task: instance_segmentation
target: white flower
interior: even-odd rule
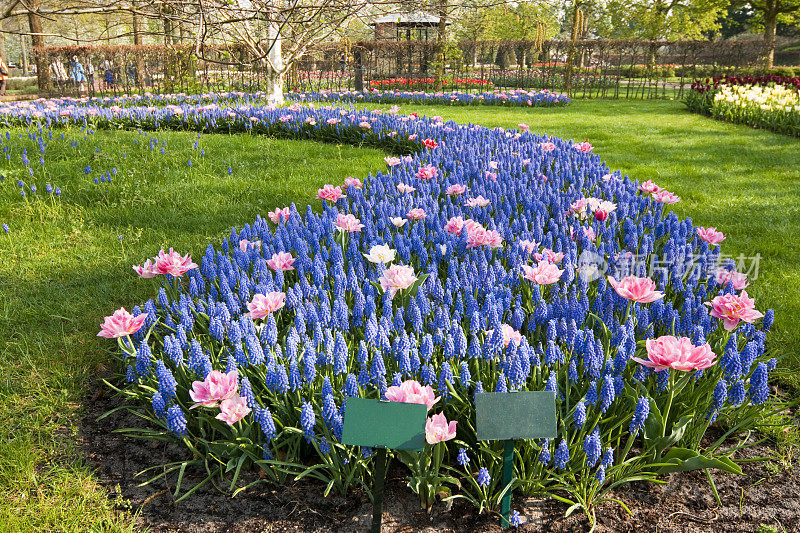
[[[367,260],[373,263],[382,263],[384,264],[392,262],[395,258],[396,252],[387,245],[375,245],[371,247],[369,254],[363,254]],[[400,219],[404,222],[406,220]]]
[[[390,220],[394,226],[398,228],[403,226],[407,223],[407,219],[405,219],[401,217],[390,217]]]

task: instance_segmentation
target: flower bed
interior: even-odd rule
[[[436,85],[436,78],[389,78],[387,79],[380,79],[370,80],[369,84],[370,88],[376,88],[384,90],[411,90],[418,91],[430,90]],[[444,88],[449,90],[458,89],[471,89],[475,88],[484,89],[491,89],[493,85],[491,81],[478,78],[445,78],[442,83]]]
[[[567,105],[570,100],[566,95],[546,90],[538,91],[515,90],[475,93],[457,91],[449,92],[433,92],[392,90],[382,91],[374,89],[365,92],[349,91],[331,91],[292,93],[287,94],[288,99],[301,102],[328,102],[398,104],[464,105],[536,106],[538,107]]]
[[[687,96],[686,103],[690,110],[708,115],[718,119],[765,129],[793,136],[800,136],[800,83],[800,79],[784,79],[782,83],[771,83],[767,85],[700,85]]]
[[[764,348],[773,313],[762,317],[746,292],[748,279],[720,262],[721,231],[697,227],[663,208],[680,198],[650,182],[637,183],[610,171],[592,152],[592,145],[533,135],[523,123],[515,132],[386,113],[331,109],[185,106],[156,109],[37,104],[2,107],[7,123],[189,129],[211,132],[245,132],[378,146],[403,156],[386,158],[387,168],[365,179],[348,178],[343,185],[327,184],[319,190],[320,212],[285,205],[237,229],[195,261],[170,249],[136,267],[137,274],[159,283],[158,296],[128,313],[121,309],[106,319],[100,335],[118,339],[126,378],[119,391],[156,428],[141,435],[182,441],[195,457],[165,470],[179,473],[188,465],[204,465],[212,479],[235,489],[241,470],[257,464],[268,483],[306,476],[324,482],[326,494],[369,484],[372,451],[340,445],[345,398],[355,396],[424,403],[430,407],[427,448],[421,456],[399,455],[409,467],[409,484],[427,506],[442,494],[466,499],[483,510],[496,508],[501,491],[500,443],[476,442],[473,396],[486,391],[549,390],[557,397],[558,439],[516,442],[514,490],[550,494],[590,513],[615,485],[675,471],[709,467],[740,472],[720,443],[769,410],[768,376],[775,364]],[[699,442],[712,422],[720,426],[722,438],[702,448]]]
[[[546,106],[566,106],[570,100],[566,95],[546,90],[536,92],[532,91],[519,90],[471,93],[458,91],[436,92],[390,90],[381,91],[373,89],[365,92],[350,91],[290,92],[285,95],[286,100],[300,102],[331,102],[354,103],[463,105]],[[193,106],[210,105],[223,107],[234,106],[268,106],[264,92],[247,93],[241,92],[215,93],[211,92],[195,95],[181,93],[157,95],[149,93],[129,95],[83,98],[66,97],[43,100],[30,104],[35,108],[52,108],[56,106],[124,107],[136,107]]]

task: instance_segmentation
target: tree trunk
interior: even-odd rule
[[[132,25],[134,45],[137,47],[135,54],[135,64],[137,85],[142,89],[144,85],[143,80],[143,64],[141,51],[137,48],[143,44],[142,39],[141,22],[139,16],[134,12],[132,16]],[[132,3],[132,7],[135,11],[137,8],[137,4],[135,0]]]
[[[173,31],[172,22],[169,17],[170,12],[169,8],[162,8],[163,20],[164,42],[167,46],[171,44],[172,39],[171,39]]]
[[[22,68],[24,77],[29,75],[29,68],[27,52],[27,45],[26,40],[24,35],[20,34],[19,39],[20,37],[20,46],[22,62]],[[22,33],[22,29],[20,26],[20,30]]]
[[[767,53],[766,64],[767,68],[772,68],[773,66],[775,50],[776,30],[778,11],[778,0],[766,0],[765,4],[764,17],[765,28],[764,35],[764,40],[767,47]]]
[[[37,70],[38,86],[40,91],[45,92],[50,89],[50,84],[49,67],[47,63],[47,59],[40,49],[45,45],[44,41],[42,21],[40,15],[34,12],[39,8],[39,0],[32,0],[30,3],[30,10],[28,14],[29,25]]]
[[[437,61],[436,66],[435,91],[442,91],[443,87],[445,66],[445,53],[447,22],[447,18],[448,0],[440,0],[439,5],[438,14],[439,18],[437,36]]]
[[[273,104],[282,104],[284,100],[283,90],[285,70],[282,53],[282,38],[279,32],[279,26],[277,21],[270,21],[268,28],[268,37],[267,41],[270,46],[267,56],[267,85],[266,89],[268,101]]]

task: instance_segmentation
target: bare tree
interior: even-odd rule
[[[226,64],[266,72],[268,100],[278,103],[283,101],[284,77],[293,64],[303,57],[316,44],[331,39],[353,18],[372,15],[392,9],[394,0],[162,0],[163,7],[179,14],[176,20],[193,28],[195,55],[209,63]],[[221,49],[230,50],[224,59],[208,51]]]

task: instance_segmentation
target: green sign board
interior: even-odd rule
[[[427,407],[423,404],[404,403],[351,397],[346,399],[342,444],[398,450],[423,450],[425,443],[425,425],[427,417]]]
[[[548,391],[520,391],[508,393],[485,393],[475,395],[477,437],[479,441],[551,438],[555,438],[557,434],[555,403],[555,393]]]

